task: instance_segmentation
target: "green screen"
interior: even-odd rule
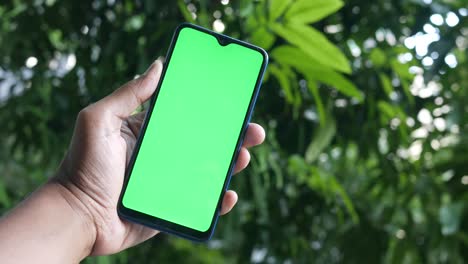
[[[261,52],[233,43],[222,47],[214,36],[186,26],[180,31],[150,119],[125,192],[121,202],[125,207],[203,232],[209,230],[234,152],[264,58]]]

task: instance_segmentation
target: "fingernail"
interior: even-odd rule
[[[164,56],[160,56],[156,59],[162,63],[164,63],[165,59]]]
[[[147,69],[143,74],[144,75],[145,75],[149,72],[150,72],[151,69],[155,66],[156,62],[155,60]]]

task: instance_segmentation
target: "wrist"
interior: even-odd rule
[[[95,228],[92,219],[80,201],[59,183],[51,181],[41,187],[0,220],[0,260],[4,263],[78,263],[92,252],[95,238]]]
[[[44,186],[45,192],[50,194],[54,198],[60,200],[56,202],[62,204],[63,212],[61,213],[69,215],[70,225],[65,228],[73,228],[79,236],[73,239],[73,240],[79,248],[75,248],[80,252],[80,261],[90,255],[93,249],[96,238],[96,227],[93,216],[85,201],[80,194],[80,189],[70,184],[66,184],[59,181],[60,180],[53,179]]]

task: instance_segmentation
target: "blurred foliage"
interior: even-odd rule
[[[52,175],[67,147],[77,112],[90,103],[98,100],[145,69],[156,57],[166,52],[174,27],[186,20],[263,46],[270,54],[271,60],[253,120],[264,125],[268,132],[267,143],[253,150],[251,166],[242,176],[233,178],[232,187],[238,191],[241,199],[235,210],[221,220],[213,240],[206,244],[197,244],[164,234],[139,246],[113,256],[90,258],[85,263],[155,263],[159,262],[218,263],[338,263],[463,263],[468,261],[468,93],[468,37],[467,0],[377,0],[372,2],[360,0],[323,0],[205,1],[96,0],[72,1],[38,0],[31,1],[3,0],[0,5],[0,149],[0,209],[3,213]]]

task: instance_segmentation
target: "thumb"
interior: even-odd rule
[[[121,87],[105,98],[100,102],[103,109],[105,109],[114,115],[122,119],[126,118],[131,115],[134,110],[150,98],[156,89],[162,70],[162,64],[160,60],[156,60],[147,70],[145,73],[136,79],[129,82]]]

